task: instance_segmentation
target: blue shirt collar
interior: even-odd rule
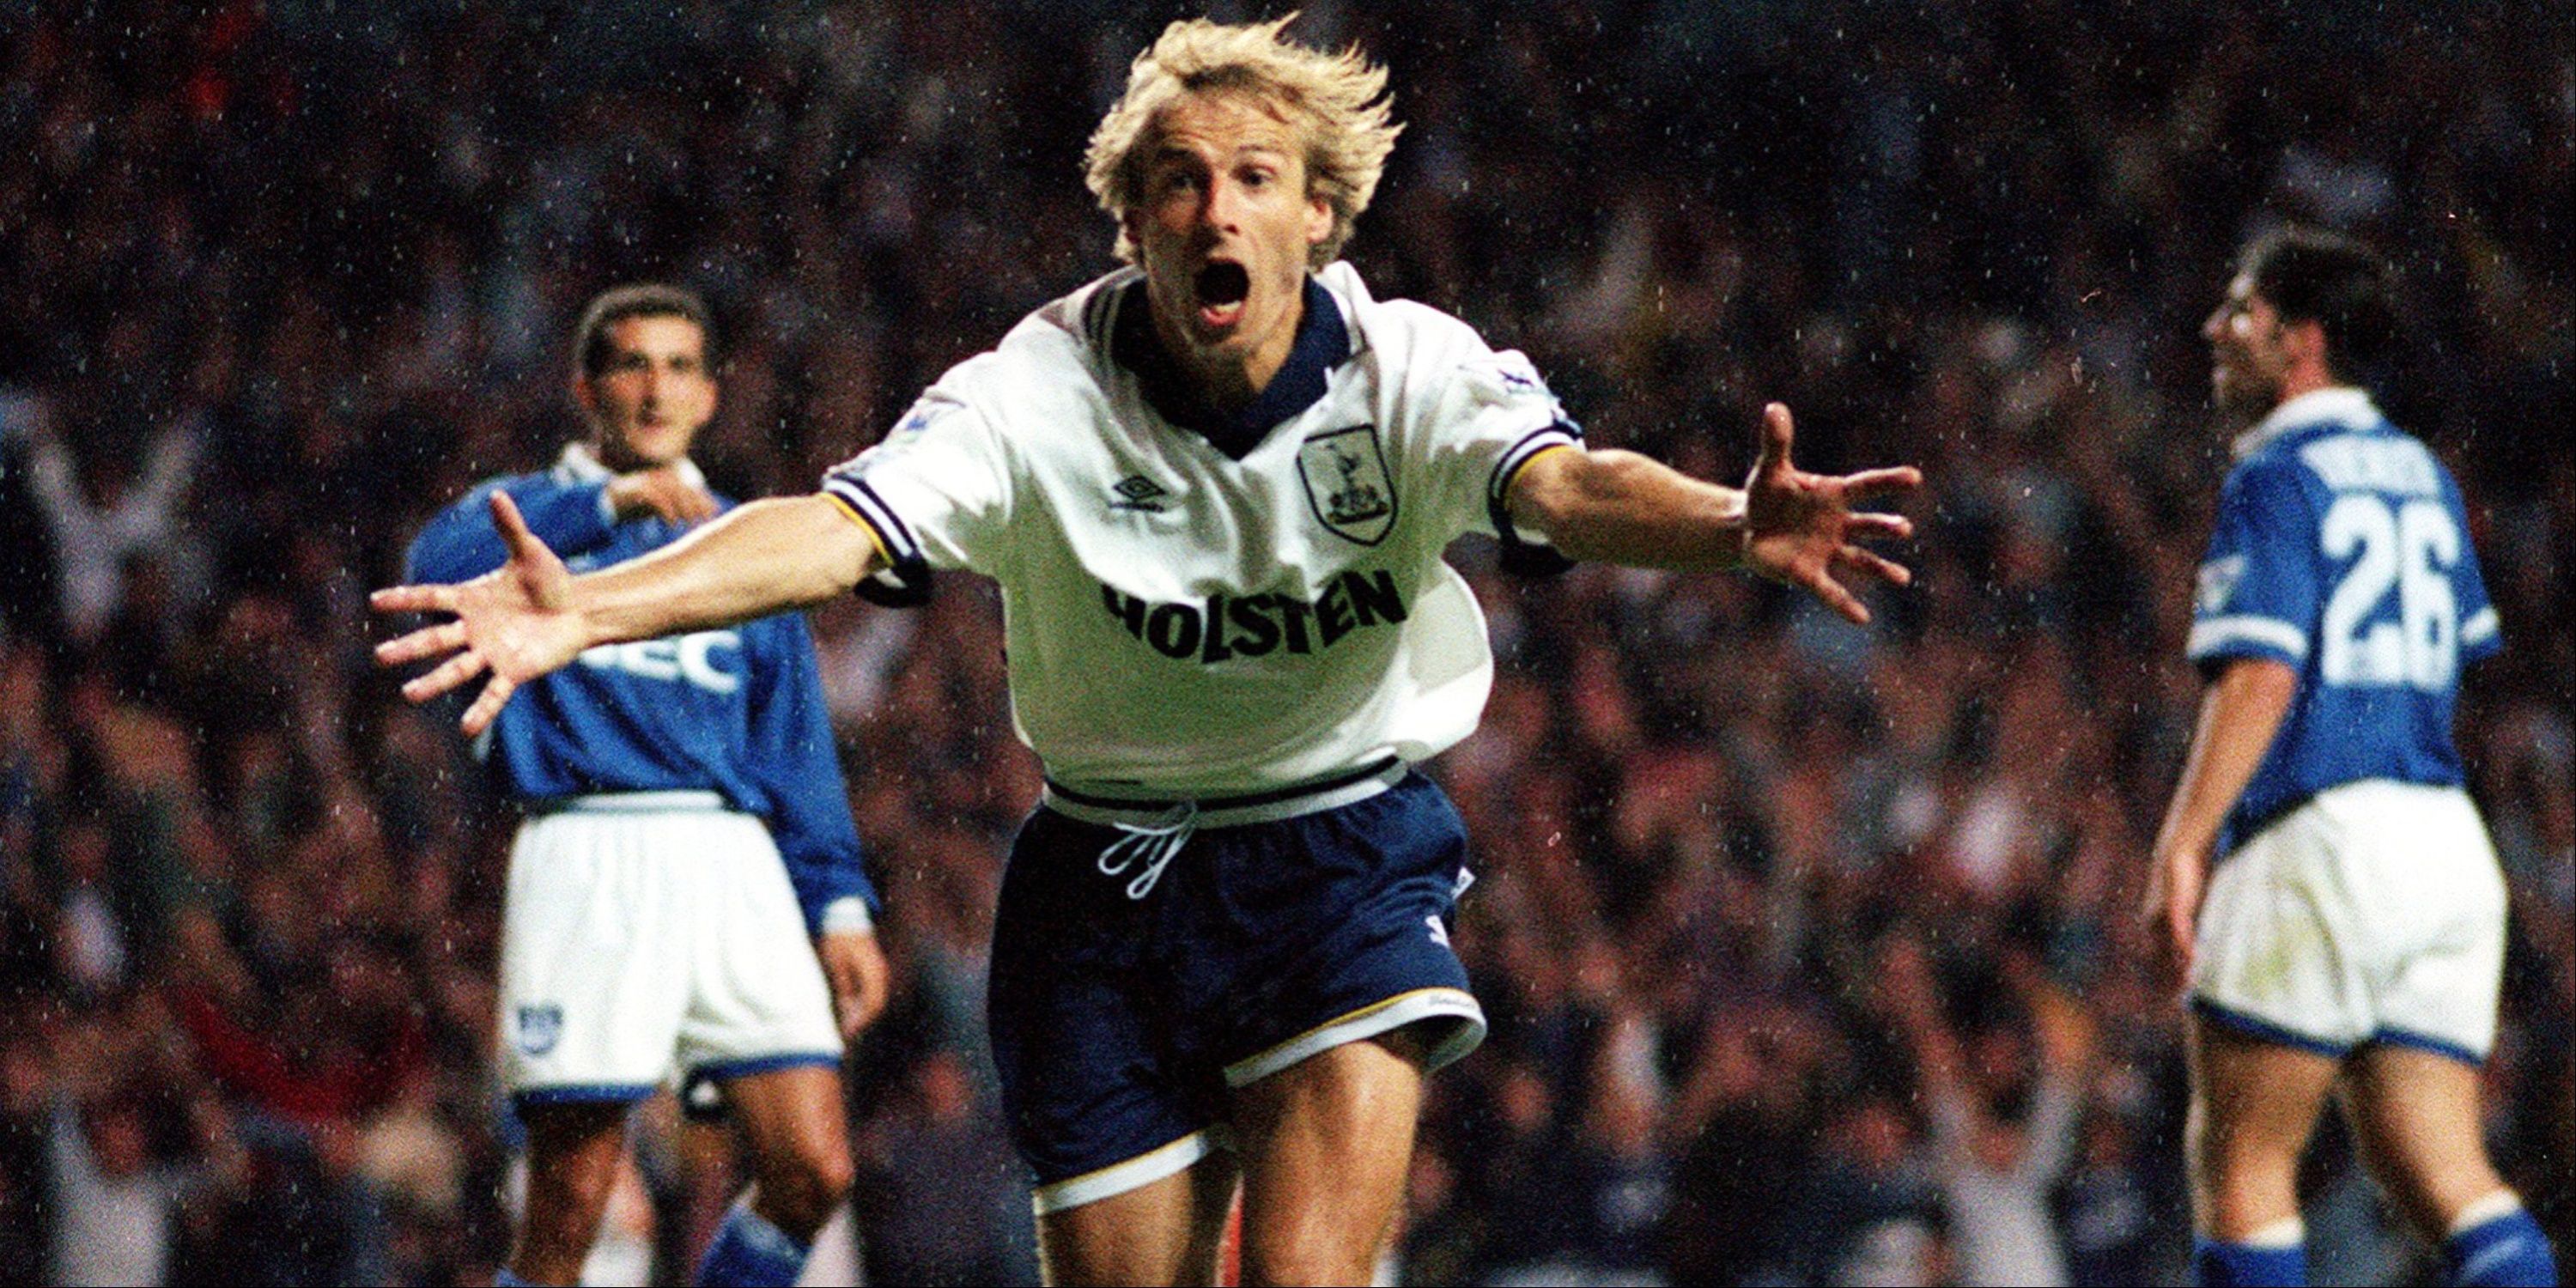
[[[1290,352],[1273,378],[1247,406],[1231,416],[1189,412],[1196,400],[1190,396],[1184,371],[1167,354],[1153,330],[1145,281],[1141,278],[1124,288],[1112,334],[1111,357],[1137,377],[1142,398],[1166,421],[1201,435],[1216,449],[1238,462],[1275,427],[1309,408],[1326,394],[1329,373],[1352,355],[1350,336],[1338,303],[1310,274],[1303,283],[1303,313]]]

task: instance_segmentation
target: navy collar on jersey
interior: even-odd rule
[[[1166,352],[1152,328],[1146,283],[1141,277],[1123,290],[1111,340],[1112,360],[1136,374],[1143,399],[1166,421],[1197,433],[1230,459],[1241,461],[1272,428],[1306,410],[1326,394],[1329,372],[1352,356],[1350,336],[1336,300],[1310,273],[1303,283],[1303,313],[1291,349],[1278,371],[1251,403],[1233,416],[1188,413],[1197,401],[1189,395],[1185,374]]]
[[[2255,425],[2238,436],[2232,444],[2235,457],[2242,460],[2276,438],[2292,430],[2330,422],[2360,428],[2375,426],[2385,420],[2365,390],[2350,386],[2331,386],[2310,391],[2281,403]]]

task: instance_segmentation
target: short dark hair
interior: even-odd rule
[[[2241,271],[2250,277],[2256,294],[2273,305],[2284,321],[2314,321],[2322,327],[2327,343],[2326,362],[2337,379],[2356,379],[2383,364],[2395,342],[2398,328],[2388,262],[2362,242],[2339,233],[2293,227],[2258,238],[2244,252]]]
[[[610,359],[608,329],[617,322],[636,317],[679,317],[696,324],[704,338],[710,368],[717,364],[718,335],[711,311],[701,296],[686,288],[658,283],[639,283],[615,287],[597,296],[585,307],[575,333],[574,354],[580,371],[586,377],[597,377]]]

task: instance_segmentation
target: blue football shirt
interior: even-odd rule
[[[487,732],[489,762],[512,796],[527,802],[598,793],[687,789],[716,791],[735,809],[766,821],[810,925],[817,930],[832,903],[855,896],[874,908],[879,900],[864,871],[809,633],[801,613],[783,613],[730,628],[594,648],[560,670],[521,687]],[[550,470],[502,478],[479,485],[428,523],[407,553],[408,581],[459,582],[501,566],[508,553],[485,508],[490,490],[508,491],[531,529],[578,573],[636,558],[683,536],[682,530],[655,517],[618,521],[603,500],[610,473],[577,444]]]
[[[2481,578],[2457,484],[2417,439],[2391,426],[2361,390],[2331,387],[2287,401],[2237,442],[2238,460],[2223,486],[2207,558],[2199,569],[2187,656],[2210,672],[2234,658],[2269,658],[2295,668],[2300,682],[2282,727],[2226,822],[2217,849],[2222,856],[2274,818],[2328,788],[2370,778],[2449,787],[2464,781],[2451,730],[2461,667],[2501,648],[2497,618]]]

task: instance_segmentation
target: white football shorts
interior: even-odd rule
[[[713,792],[654,792],[587,797],[522,823],[512,850],[504,907],[500,967],[500,1041],[504,1084],[521,1103],[632,1101],[683,1078],[719,1080],[798,1065],[838,1066],[843,1048],[825,980],[774,842],[759,818],[725,811]]]
[[[2191,995],[2193,1009],[2207,1020],[2252,1036],[2336,1057],[2368,1043],[2404,1044],[2481,1065],[2494,1041],[2506,935],[2506,888],[2492,844],[2468,796],[2459,790],[2372,779],[2329,789],[2272,822],[2216,867],[2198,925]]]

